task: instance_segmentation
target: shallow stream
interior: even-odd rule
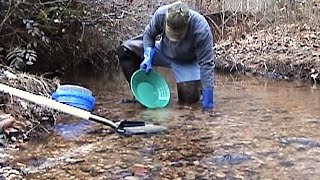
[[[9,161],[11,165],[22,167],[27,174],[26,178],[34,179],[201,179],[318,179],[320,172],[320,91],[307,85],[297,82],[276,81],[227,75],[216,75],[216,96],[217,106],[214,112],[210,114],[201,112],[201,106],[183,107],[178,105],[173,81],[169,79],[173,93],[172,100],[168,108],[156,110],[148,110],[137,104],[127,104],[121,103],[122,98],[131,98],[128,88],[121,76],[98,78],[94,77],[82,79],[82,85],[89,87],[97,97],[97,103],[94,113],[115,121],[126,119],[141,119],[162,125],[168,128],[168,132],[152,136],[141,136],[125,137],[114,133],[109,127],[85,120],[78,119],[67,115],[58,119],[57,124],[48,136],[37,140],[32,140],[20,146],[18,151],[12,152],[15,158]],[[166,77],[170,79],[172,75],[166,71]],[[70,82],[81,80],[77,79],[69,79]]]

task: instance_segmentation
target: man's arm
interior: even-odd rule
[[[160,12],[161,8],[159,8],[154,14],[147,26],[146,25],[145,31],[143,37],[143,46],[144,52],[143,61],[140,65],[140,69],[142,69],[146,71],[147,73],[151,71],[152,70],[153,58],[155,54],[156,50],[155,49],[155,40],[157,36],[158,35],[162,32],[163,28],[163,18],[160,16],[162,16]]]
[[[214,86],[214,82],[215,54],[214,49],[213,51],[214,40],[210,27],[206,21],[207,20],[203,20],[199,22],[199,26],[197,29],[195,34],[196,38],[196,54],[198,62],[200,66],[200,75],[202,86],[202,106],[203,110],[210,110],[215,107]]]
[[[210,27],[206,28],[205,28],[200,32],[198,32],[196,43],[197,47],[196,48],[196,53],[198,62],[200,66],[200,75],[202,84],[202,88],[205,89],[213,88],[214,86],[214,78],[215,58],[215,53],[213,49],[214,41],[213,36],[211,32]]]
[[[143,42],[144,48],[149,47],[155,47],[155,40],[158,35],[163,31],[164,15],[159,11],[163,11],[160,9],[158,9],[154,14],[147,26],[146,26],[143,37]]]

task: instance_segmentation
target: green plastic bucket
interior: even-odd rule
[[[131,90],[136,99],[143,105],[149,109],[162,108],[166,106],[167,106],[170,101],[170,90],[169,86],[166,81],[165,78],[158,73],[154,71],[154,70],[147,74],[145,71],[141,70],[137,70],[132,76],[130,86],[131,84]]]

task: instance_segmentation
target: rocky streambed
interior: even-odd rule
[[[108,127],[92,122],[85,121],[69,116],[59,116],[57,123],[47,136],[31,139],[27,142],[17,144],[7,151],[10,155],[5,158],[5,164],[17,171],[10,171],[29,179],[178,179],[273,179],[277,178],[286,179],[299,178],[315,179],[320,173],[317,168],[319,164],[318,145],[320,141],[318,129],[319,116],[319,95],[318,90],[312,89],[310,84],[302,84],[298,82],[285,82],[218,74],[216,83],[217,107],[215,111],[209,114],[203,113],[198,106],[184,107],[176,104],[177,97],[173,94],[172,101],[168,108],[157,110],[146,110],[138,104],[121,104],[121,98],[130,97],[129,90],[116,82],[110,84],[110,78],[102,79],[92,78],[82,84],[91,85],[91,89],[97,93],[98,102],[95,113],[115,121],[126,119],[131,120],[141,119],[160,124],[168,128],[168,132],[151,136],[140,136],[126,137],[116,134]],[[170,80],[173,93],[175,90],[174,83]],[[165,71],[166,76],[170,79],[170,75]]]

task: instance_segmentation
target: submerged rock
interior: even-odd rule
[[[149,171],[147,166],[140,164],[136,164],[131,167],[131,172],[136,176],[145,176]]]
[[[125,180],[140,180],[140,178],[138,177],[132,176],[128,176],[123,179]]]
[[[121,179],[127,177],[131,177],[135,175],[132,173],[133,172],[127,169],[121,169],[117,171],[116,171],[113,173],[115,178],[117,179]]]
[[[294,166],[295,162],[294,164],[294,161],[290,160],[282,160],[284,161],[280,161],[279,164],[280,165],[285,167],[289,167]]]
[[[219,155],[211,157],[208,158],[204,160],[204,163],[207,164],[211,165],[212,164],[228,164],[233,165],[240,164],[247,161],[252,160],[251,156],[246,154],[238,153],[231,153],[233,154]]]
[[[310,138],[300,137],[281,137],[280,139],[279,137],[279,142],[283,144],[290,145],[297,145],[309,147],[311,148],[316,147],[320,147],[320,142],[317,141]]]

